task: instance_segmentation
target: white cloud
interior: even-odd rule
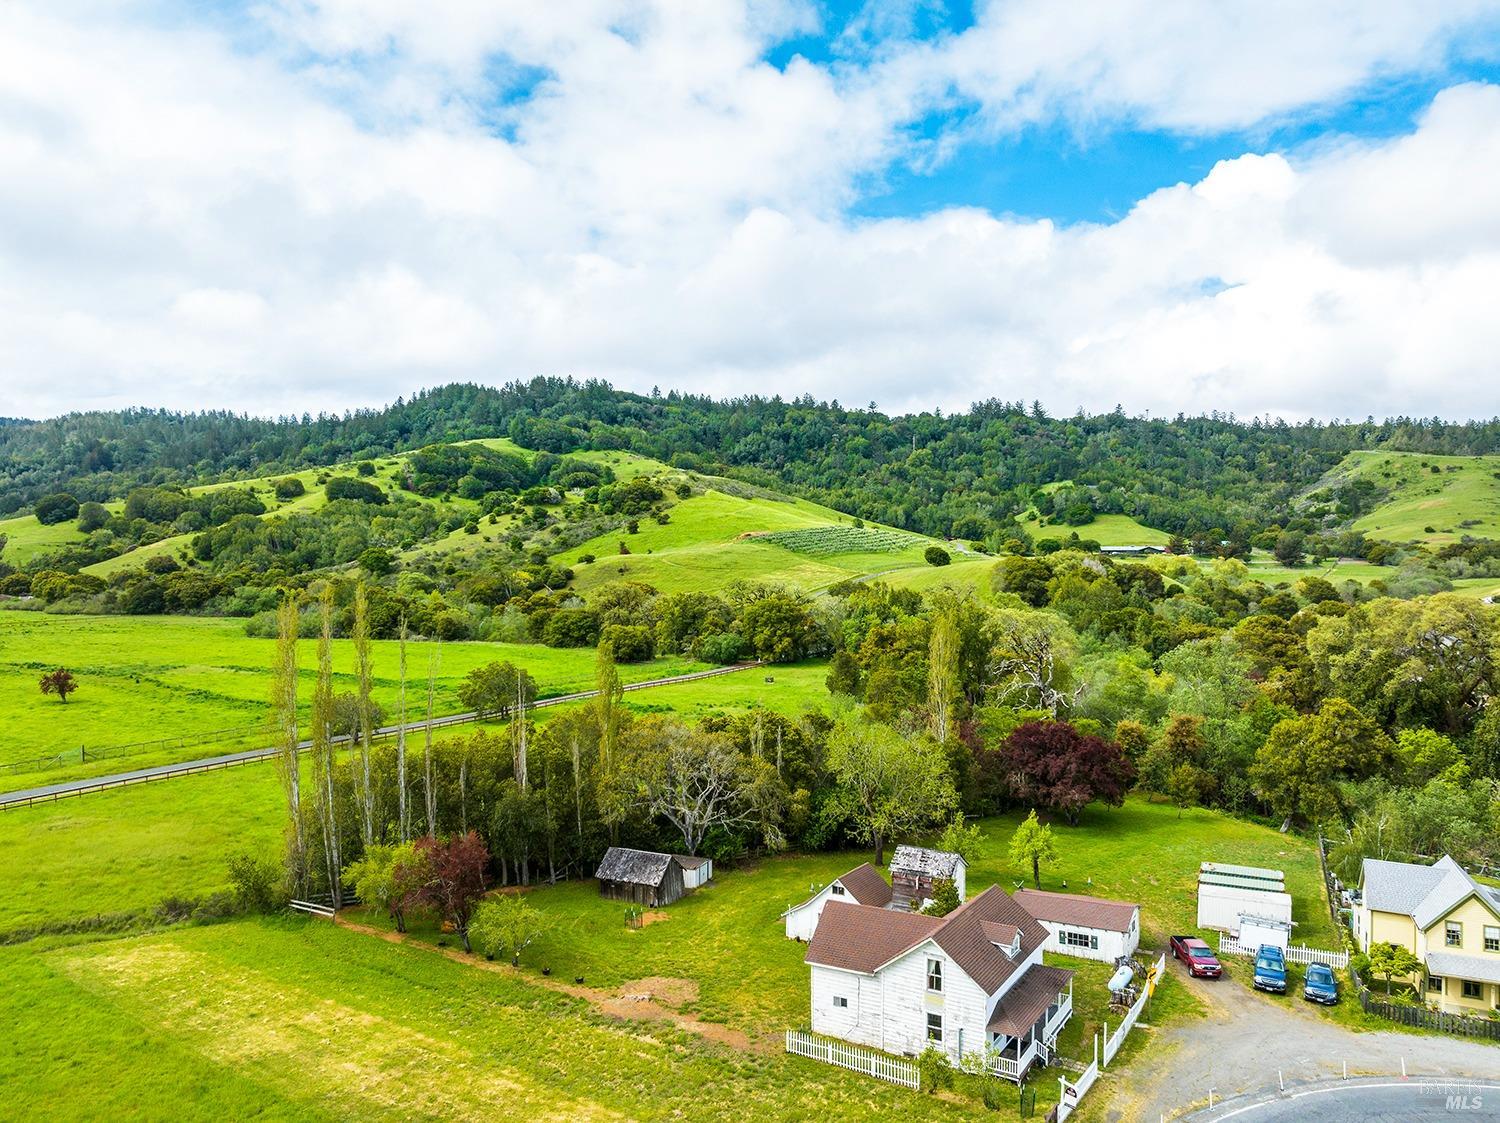
[[[1042,399],[1048,406],[1331,415],[1500,413],[1488,363],[1500,340],[1490,301],[1500,285],[1500,88],[1465,84],[1442,93],[1411,137],[1226,160],[1202,180],[1154,192],[1117,223],[1063,228],[960,207],[913,219],[849,220],[856,178],[911,153],[900,130],[936,96],[983,96],[993,121],[1124,116],[1181,129],[1252,123],[1329,98],[1386,70],[1431,65],[1478,6],[1359,5],[1292,23],[1286,9],[1152,5],[1154,19],[1119,20],[1125,6],[989,5],[972,31],[933,46],[890,41],[865,65],[771,67],[760,61],[767,44],[816,22],[805,4],[680,1],[527,5],[283,2],[232,42],[221,32],[12,5],[0,12],[0,414],[37,416],[88,405],[228,406],[275,413],[373,404],[449,379],[505,380],[541,373],[607,377],[622,385],[876,400],[885,408],[960,407],[978,398]],[[485,100],[496,67],[539,79],[529,98],[498,108]]]

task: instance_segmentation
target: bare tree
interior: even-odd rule
[[[1071,643],[1063,628],[1042,612],[1013,610],[997,613],[997,640],[992,654],[989,678],[1002,699],[1018,698],[1053,717],[1077,700],[1082,688],[1068,690],[1068,657],[1071,652]]]
[[[749,801],[751,779],[743,768],[738,750],[722,735],[704,733],[675,722],[657,723],[641,747],[635,777],[640,806],[651,814],[658,815],[670,822],[681,834],[687,854],[696,854],[708,830],[751,823],[754,817]]]
[[[289,593],[279,605],[277,615],[278,633],[272,677],[270,718],[277,771],[287,804],[287,849],[286,862],[289,886],[298,894],[306,892],[307,852],[301,806],[300,743],[297,712],[298,672],[296,655],[299,621],[297,605]]]

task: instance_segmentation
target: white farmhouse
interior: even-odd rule
[[[1013,898],[1048,930],[1048,938],[1043,950],[1111,963],[1135,953],[1140,939],[1139,905],[1133,903],[1076,894],[1023,889],[1016,890]]]
[[[809,898],[783,913],[787,938],[806,942],[812,939],[825,905],[831,900],[883,908],[892,902],[892,890],[877,868],[868,863],[864,863],[814,892]]]
[[[986,1057],[992,1073],[1019,1082],[1034,1063],[1047,1060],[1072,1010],[1071,971],[1041,964],[1048,931],[1000,887],[992,887],[943,918],[831,900],[826,902],[805,958],[811,969],[812,1031],[896,1054],[917,1055],[932,1046],[956,1064],[962,1056]]]

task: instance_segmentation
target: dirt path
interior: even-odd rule
[[[1169,1119],[1206,1105],[1210,1088],[1216,1099],[1276,1088],[1282,1078],[1287,1085],[1341,1076],[1347,1063],[1349,1075],[1401,1074],[1403,1061],[1410,1075],[1500,1076],[1500,1047],[1462,1039],[1392,1032],[1359,1033],[1327,1020],[1300,1001],[1281,1002],[1257,994],[1236,979],[1226,978],[1215,983],[1192,979],[1188,983],[1209,1007],[1206,1017],[1152,1032],[1148,1047],[1129,1063],[1110,1070],[1095,1092],[1103,1092],[1104,1110],[1094,1117],[1121,1123]]]
[[[744,1032],[720,1023],[704,1021],[677,1008],[697,1000],[698,986],[691,980],[660,977],[652,977],[629,981],[613,992],[523,972],[509,964],[491,961],[464,952],[457,948],[441,948],[413,939],[404,934],[356,922],[344,917],[336,917],[334,922],[346,929],[444,956],[469,967],[511,975],[531,985],[543,987],[586,1001],[598,1012],[623,1021],[666,1022],[711,1041],[749,1052],[774,1052],[768,1043],[752,1041]]]

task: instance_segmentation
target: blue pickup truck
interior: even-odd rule
[[[1254,967],[1253,984],[1256,989],[1277,993],[1285,993],[1287,989],[1287,976],[1284,955],[1280,948],[1273,945],[1261,945],[1256,954]]]

